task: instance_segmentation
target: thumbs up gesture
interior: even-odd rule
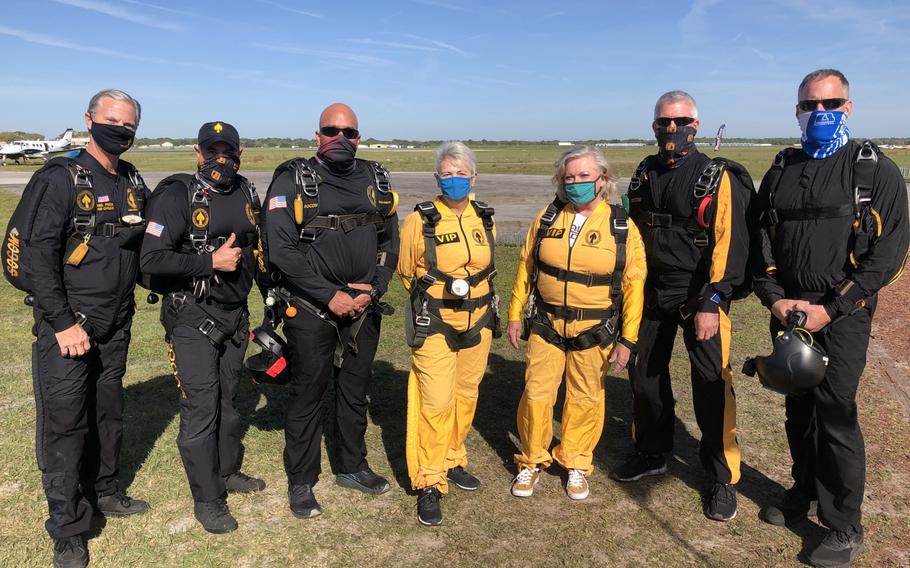
[[[234,247],[236,236],[233,232],[225,242],[225,243],[212,253],[212,265],[214,270],[225,272],[232,272],[236,270],[242,253],[242,249]]]

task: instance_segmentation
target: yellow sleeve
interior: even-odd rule
[[[540,220],[540,213],[529,229],[521,252],[516,276],[512,290],[512,296],[509,307],[508,316],[508,321],[520,321],[522,317],[522,312],[531,292],[531,275],[533,268],[533,251],[535,238]]]
[[[422,254],[421,246],[423,237],[422,228],[422,221],[418,212],[413,212],[406,217],[400,232],[400,247],[397,271],[405,289],[409,292],[412,281],[416,273],[417,263]]]
[[[626,265],[623,272],[622,282],[623,300],[623,323],[622,336],[625,340],[634,344],[638,342],[638,335],[644,304],[644,289],[647,270],[643,240],[634,222],[630,218],[627,237],[626,256]]]

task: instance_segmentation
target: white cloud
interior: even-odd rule
[[[0,25],[0,35],[4,35],[14,37],[29,43],[67,50],[79,51],[123,59],[152,63],[167,63],[167,61],[160,58],[137,55],[115,50],[84,45],[53,37],[18,29]]]
[[[127,21],[149,27],[171,31],[179,31],[185,29],[181,23],[164,20],[116,5],[101,1],[95,0],[53,0],[58,3],[91,11]]]
[[[282,10],[289,12],[314,18],[324,18],[320,14],[295,8],[272,0],[256,0],[263,4],[269,5]]]

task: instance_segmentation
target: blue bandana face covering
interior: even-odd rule
[[[580,182],[565,185],[565,193],[570,202],[576,205],[583,205],[592,201],[596,196],[596,181],[591,181],[589,182]]]
[[[471,178],[463,177],[451,177],[449,178],[442,178],[438,180],[441,191],[443,196],[454,201],[461,201],[470,193],[471,187]]]
[[[803,151],[810,157],[816,159],[828,158],[849,141],[849,130],[846,124],[847,115],[842,111],[815,110],[811,112],[798,114],[798,118],[802,134],[801,142]]]

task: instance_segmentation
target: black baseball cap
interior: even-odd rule
[[[235,127],[227,122],[219,121],[204,123],[199,131],[197,141],[198,144],[202,150],[207,151],[213,143],[221,142],[225,142],[236,151],[240,149],[240,140],[239,135]]]

